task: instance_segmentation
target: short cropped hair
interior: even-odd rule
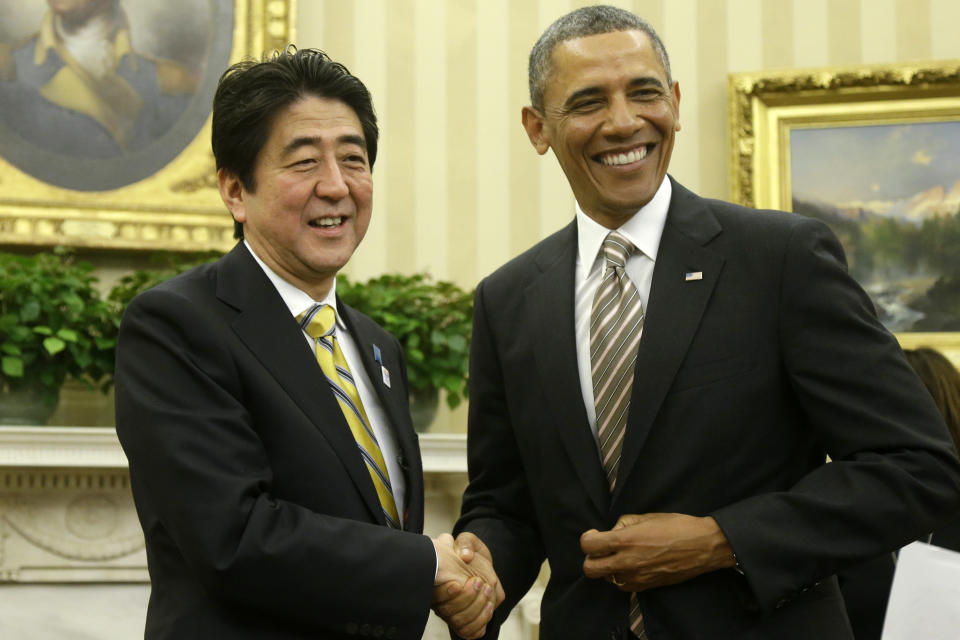
[[[562,42],[587,36],[620,31],[637,30],[646,34],[652,42],[655,54],[664,70],[669,85],[673,85],[668,55],[662,41],[650,24],[638,16],[628,11],[608,5],[598,5],[580,8],[564,15],[551,24],[540,37],[532,49],[529,57],[528,78],[531,103],[538,111],[543,112],[546,82],[552,70],[552,52]]]
[[[313,96],[338,100],[350,107],[356,114],[361,125],[371,169],[376,159],[379,131],[370,93],[362,82],[343,65],[334,61],[324,52],[316,49],[297,49],[292,44],[282,51],[276,51],[259,61],[248,59],[234,64],[222,74],[214,97],[212,123],[212,147],[218,171],[224,169],[236,176],[250,193],[256,190],[255,172],[258,156],[267,141],[277,114],[304,97]],[[234,234],[237,239],[243,238],[243,225],[235,221]]]

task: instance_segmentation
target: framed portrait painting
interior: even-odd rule
[[[960,352],[960,61],[734,74],[729,79],[732,197],[738,203],[753,207],[787,210],[820,219],[830,226],[844,246],[851,273],[869,294],[884,325],[908,348],[924,344],[950,352]]]
[[[219,197],[210,142],[211,103],[220,74],[234,61],[284,47],[294,40],[295,0],[0,0],[0,245],[64,245],[103,248],[196,251],[228,248],[232,243],[232,222]]]

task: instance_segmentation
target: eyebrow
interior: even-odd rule
[[[604,93],[604,89],[598,86],[591,86],[579,90],[570,95],[564,102],[564,106],[569,106],[578,100],[582,98]],[[664,88],[662,81],[658,78],[654,76],[642,76],[631,80],[627,86],[631,88],[654,85],[660,88]]]
[[[285,145],[282,151],[282,157],[287,157],[299,149],[306,146],[317,146],[322,142],[322,138],[314,136],[302,136],[294,139]],[[356,134],[347,134],[337,138],[335,142],[339,145],[348,144],[354,144],[359,146],[366,152],[367,146],[363,136]]]

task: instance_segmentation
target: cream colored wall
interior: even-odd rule
[[[520,125],[520,109],[527,102],[526,57],[538,34],[561,13],[590,2],[548,0],[298,0],[298,47],[321,47],[356,73],[371,89],[382,126],[381,155],[375,167],[375,218],[369,234],[347,270],[361,279],[387,271],[426,271],[471,289],[482,276],[567,222],[572,214],[572,198],[555,160],[535,155]],[[955,0],[624,0],[610,3],[632,10],[649,20],[664,38],[681,91],[681,130],[670,170],[683,184],[708,197],[729,197],[725,78],[729,72],[782,68],[960,58],[960,3]]]

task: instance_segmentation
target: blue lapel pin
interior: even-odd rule
[[[389,388],[391,388],[391,383],[390,372],[384,365],[382,359],[382,354],[379,346],[374,344],[373,347],[374,360],[380,365],[383,384]]]

